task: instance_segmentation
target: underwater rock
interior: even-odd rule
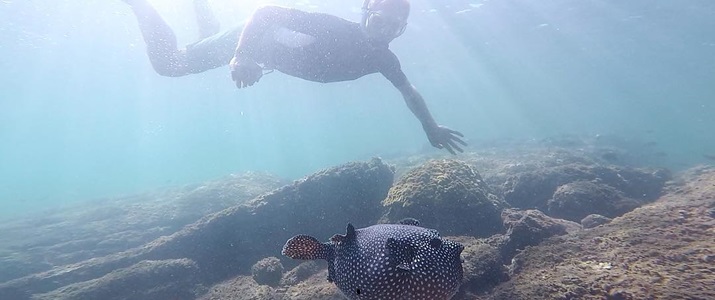
[[[564,235],[570,232],[575,232],[581,230],[581,226],[573,222],[552,218],[537,210],[527,210],[505,209],[502,215],[504,226],[507,230],[501,245],[500,246],[501,255],[504,260],[509,261],[519,251],[524,249],[528,246],[534,246],[553,236]]]
[[[335,284],[331,283],[327,280],[328,276],[328,270],[326,269],[293,286],[288,287],[283,296],[282,300],[343,300],[347,299],[339,290]]]
[[[294,285],[309,278],[327,267],[327,263],[323,261],[308,261],[301,263],[294,268],[284,274],[280,284],[285,286],[289,286]]]
[[[280,249],[287,239],[299,232],[314,234],[318,236],[330,236],[334,233],[331,229],[344,227],[345,221],[350,220],[358,224],[370,224],[376,221],[380,213],[380,200],[384,198],[393,180],[393,170],[377,158],[370,161],[350,163],[320,171],[294,183],[258,197],[243,205],[233,207],[206,217],[164,240],[157,240],[147,245],[151,250],[150,256],[165,257],[178,255],[194,259],[207,274],[208,281],[219,281],[248,271],[254,262],[264,257],[266,249]],[[290,267],[299,263],[287,261],[286,265]],[[230,260],[231,264],[223,263]]]
[[[582,228],[579,224],[572,221],[551,217],[538,210],[505,209],[501,215],[507,236],[511,236],[529,232],[536,233],[540,236],[545,236],[560,235],[563,233],[573,233],[581,230]]]
[[[597,214],[590,214],[581,220],[580,222],[583,228],[587,229],[596,227],[610,222],[613,219]]]
[[[436,228],[445,235],[470,235],[480,237],[485,237],[501,231],[501,223],[500,212],[507,205],[491,193],[489,188],[480,175],[466,164],[455,160],[432,160],[406,173],[389,191],[387,198],[382,202],[387,210],[381,219],[381,223],[394,223],[405,218],[416,218],[424,225],[432,228]]]
[[[280,283],[284,270],[283,266],[280,261],[277,257],[267,257],[259,261],[251,267],[251,273],[254,280],[259,284],[263,285],[267,285],[275,287]]]
[[[671,174],[667,171],[660,169],[643,169],[615,166],[589,165],[575,163],[542,168],[534,165],[530,168],[520,168],[510,175],[503,176],[504,180],[499,186],[498,190],[502,192],[506,202],[516,208],[529,209],[535,208],[544,211],[548,211],[548,202],[559,187],[566,184],[579,181],[587,181],[610,186],[623,193],[627,197],[644,202],[652,201],[660,196],[666,181],[671,178]]]
[[[547,201],[548,214],[554,217],[574,221],[579,221],[591,214],[599,214],[611,218],[617,217],[642,205],[642,202],[625,196],[623,192],[616,190],[613,186],[586,181],[576,181],[559,186],[553,195],[553,198]]]
[[[197,185],[191,185],[158,189],[132,195],[93,200],[59,209],[34,213],[25,218],[6,223],[0,223],[0,261],[0,283],[32,274],[50,270],[55,267],[78,263],[88,259],[116,253],[140,246],[162,236],[169,235],[204,216],[244,202],[284,185],[284,181],[272,175],[253,172],[231,175]],[[13,249],[9,254],[5,249]]]
[[[66,285],[98,278],[118,268],[124,268],[143,260],[162,260],[176,258],[189,258],[197,264],[201,272],[200,282],[208,285],[242,274],[248,274],[252,265],[258,260],[265,257],[266,249],[280,249],[285,241],[298,232],[308,233],[318,236],[331,236],[334,228],[341,228],[348,219],[357,224],[374,224],[380,216],[381,208],[380,201],[384,199],[393,181],[393,169],[377,158],[366,162],[354,162],[323,170],[269,193],[260,196],[248,202],[205,217],[174,234],[162,237],[142,246],[119,253],[92,259],[70,265],[57,267],[45,272],[30,275],[0,284],[0,293],[7,289],[27,290],[31,294],[48,292]]]
[[[260,285],[253,280],[251,276],[238,276],[222,282],[211,287],[207,293],[196,299],[197,300],[224,300],[228,299],[233,300],[278,300],[283,299],[277,291],[268,285]]]
[[[470,299],[473,297],[467,297],[466,294],[481,294],[490,289],[499,283],[508,279],[507,273],[502,261],[500,250],[483,239],[479,239],[461,236],[462,237],[446,237],[449,239],[460,243],[465,246],[461,256],[463,261],[464,275],[464,279],[459,293],[452,299]]]
[[[519,266],[512,268],[511,279],[499,285],[489,294],[480,299],[711,299],[715,299],[715,264],[707,258],[715,254],[715,220],[708,215],[708,209],[715,206],[715,172],[708,172],[697,177],[686,179],[686,184],[663,196],[656,201],[629,212],[609,223],[591,229],[551,238],[534,247],[528,247],[515,258]]]
[[[553,195],[558,186],[571,182],[579,180],[587,180],[595,178],[588,166],[577,164],[574,165],[545,168],[544,169],[536,168],[526,171],[521,171],[508,177],[501,185],[504,192],[504,200],[515,208],[528,209],[534,208],[546,211],[546,203]]]
[[[32,300],[59,300],[82,299],[95,299],[118,300],[123,299],[142,300],[165,299],[193,299],[196,295],[194,295],[196,278],[198,271],[198,265],[189,259],[171,259],[173,260],[149,261],[142,261],[127,268],[115,270],[97,279],[71,284],[50,292],[33,296]]]

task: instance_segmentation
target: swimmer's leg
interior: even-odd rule
[[[185,52],[178,49],[176,36],[173,31],[152,6],[145,0],[122,0],[130,5],[138,21],[140,30],[147,47],[147,53],[153,67],[157,73],[163,76],[168,76],[175,77],[189,74],[186,64],[186,57]]]
[[[208,0],[194,0],[193,3],[198,27],[199,31],[199,38],[203,39],[218,33],[220,29],[220,25],[209,5]]]

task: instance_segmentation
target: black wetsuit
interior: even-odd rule
[[[306,12],[294,9],[289,9],[291,24],[285,25],[286,29],[314,37],[312,42],[303,46],[290,46],[269,38],[264,40],[259,49],[252,59],[268,69],[274,69],[289,75],[315,82],[331,82],[353,80],[368,74],[380,72],[397,87],[408,82],[401,69],[400,62],[394,53],[388,49],[388,43],[374,44],[369,41],[360,24],[327,14]],[[229,31],[196,43],[187,47],[187,57],[198,65],[191,69],[195,73],[227,64],[235,51],[238,29],[235,28]]]

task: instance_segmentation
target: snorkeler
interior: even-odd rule
[[[194,0],[202,40],[178,50],[175,34],[153,7],[145,0],[122,0],[132,7],[147,47],[147,53],[154,69],[159,75],[176,77],[206,71],[229,63],[232,78],[238,88],[248,87],[258,82],[265,72],[276,70],[289,75],[315,82],[333,82],[357,79],[365,75],[379,72],[400,91],[408,107],[420,122],[432,146],[454,153],[463,151],[460,145],[465,146],[461,133],[435,123],[422,97],[403,72],[397,56],[388,48],[391,41],[401,35],[405,30],[410,10],[409,0],[364,0],[362,22],[356,23],[328,14],[307,12],[295,9],[276,6],[266,6],[256,9],[242,28],[238,26],[222,32],[208,7],[207,0]]]

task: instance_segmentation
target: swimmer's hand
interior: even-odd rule
[[[439,149],[445,149],[452,154],[456,154],[455,150],[461,153],[464,150],[457,144],[461,144],[463,146],[467,146],[467,143],[462,140],[463,134],[457,131],[453,130],[441,125],[434,124],[433,126],[423,126],[424,129],[432,146],[433,146]]]
[[[230,61],[231,76],[237,87],[238,88],[245,88],[251,86],[260,80],[263,74],[263,70],[261,66],[254,62],[250,60],[246,60],[238,59],[235,57]]]

